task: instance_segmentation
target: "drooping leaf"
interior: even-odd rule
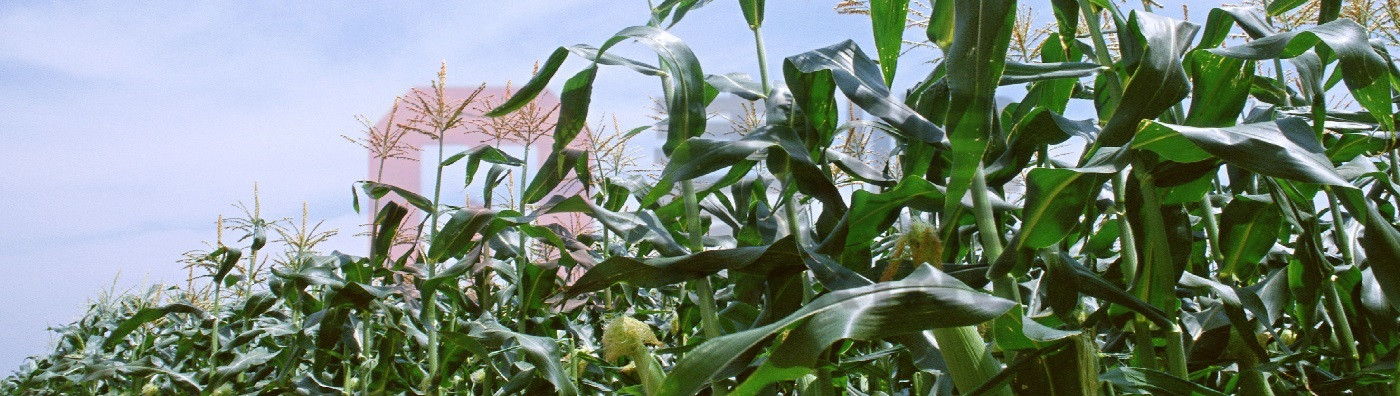
[[[1349,183],[1337,173],[1317,139],[1305,121],[1297,117],[1280,119],[1273,122],[1252,123],[1220,128],[1199,128],[1153,122],[1144,122],[1144,130],[1152,128],[1165,128],[1184,136],[1202,150],[1228,163],[1260,174],[1305,182],[1350,187]],[[1167,150],[1154,150],[1161,154],[1167,154]]]
[[[1380,214],[1375,205],[1369,202],[1358,189],[1336,189],[1336,194],[1342,204],[1346,206],[1348,212],[1364,225],[1359,241],[1367,256],[1367,261],[1380,288],[1393,309],[1400,311],[1400,232]]]
[[[1019,62],[1006,62],[998,85],[1011,85],[1055,79],[1075,79],[1093,76],[1102,71],[1104,67],[1087,62],[1024,63]]]
[[[1162,310],[1132,295],[1085,267],[1072,257],[1060,251],[1059,255],[1051,255],[1052,259],[1056,257],[1061,261],[1057,265],[1062,265],[1075,275],[1076,285],[1081,293],[1108,301],[1125,307],[1141,314],[1151,321],[1164,328],[1170,327],[1173,323]]]
[[[708,340],[684,356],[666,378],[661,394],[692,395],[697,393],[732,361],[784,329],[793,329],[773,357],[761,368],[745,382],[757,386],[810,370],[811,360],[830,343],[843,338],[876,339],[934,328],[964,326],[983,322],[999,315],[1016,303],[976,291],[927,265],[922,266],[903,280],[835,291],[817,298],[793,314],[768,325]]]
[[[661,60],[669,74],[662,77],[670,81],[672,91],[667,93],[667,139],[663,145],[663,152],[669,156],[676,146],[688,138],[700,136],[704,133],[706,125],[705,100],[705,77],[698,60],[688,46],[676,36],[664,30],[649,26],[633,26],[621,30],[600,47],[600,51],[606,51],[612,46],[625,40],[634,39],[654,50]]]
[[[1179,396],[1225,396],[1222,393],[1165,372],[1148,369],[1132,367],[1120,367],[1102,374],[1100,378],[1128,391]]]
[[[467,160],[466,167],[466,173],[464,185],[470,185],[482,161],[497,164],[512,166],[520,166],[525,163],[521,160],[516,158],[493,146],[483,145],[449,156],[440,164],[444,167],[452,165],[465,158]]]
[[[948,147],[944,131],[901,102],[884,84],[879,67],[852,41],[847,40],[837,44],[789,57],[785,61],[785,69],[789,67],[801,73],[814,73],[820,71],[830,71],[838,87],[848,99],[867,113],[887,123],[907,137],[940,147]],[[790,76],[789,84],[793,83]]]
[[[200,308],[184,303],[174,303],[156,308],[144,308],[124,320],[107,335],[103,344],[103,348],[111,348],[123,341],[126,336],[143,325],[174,313],[192,314],[204,320],[208,315]]]
[[[561,356],[558,343],[552,338],[523,334],[508,329],[492,321],[478,321],[470,323],[470,335],[489,347],[498,350],[508,342],[513,342],[525,356],[527,361],[534,365],[544,378],[554,385],[556,394],[563,395],[575,395],[579,392],[561,361]]]
[[[704,81],[720,92],[731,93],[746,100],[754,101],[763,99],[767,97],[767,93],[763,92],[761,83],[756,81],[749,75],[745,73],[730,73],[723,75],[707,75]]]
[[[596,60],[599,65],[614,65],[623,66],[645,75],[661,77],[665,77],[669,74],[655,66],[639,61],[609,53],[603,53],[600,57],[598,48],[588,45],[580,44],[564,48],[572,53],[588,60]]]
[[[764,275],[772,270],[799,265],[800,261],[792,237],[787,237],[770,245],[708,250],[683,256],[668,257],[640,260],[630,257],[614,256],[593,267],[569,287],[565,294],[572,296],[604,289],[615,284],[624,282],[639,287],[657,287],[699,278],[725,270],[747,272]]]
[[[361,187],[366,194],[373,199],[378,199],[382,198],[390,192],[397,194],[410,204],[419,209],[430,213],[435,211],[432,201],[418,194],[404,188],[387,184],[370,181],[361,181]]]
[[[408,209],[401,206],[394,202],[389,200],[375,218],[377,226],[371,246],[371,255],[376,263],[382,262],[389,257],[393,243],[403,222],[408,213]]]
[[[517,220],[522,223],[528,222],[539,215],[554,213],[584,213],[597,220],[619,237],[630,243],[645,241],[650,242],[654,248],[664,256],[679,256],[688,254],[689,250],[677,243],[658,217],[650,211],[641,211],[634,213],[615,212],[607,210],[580,196],[561,196],[557,195],[540,205],[536,212],[526,217]]]
[[[1121,37],[1127,37],[1144,46],[1140,49],[1125,43],[1125,62],[1132,72],[1125,83],[1121,103],[1118,104],[1095,145],[1099,147],[1124,145],[1133,139],[1133,134],[1137,131],[1139,122],[1154,118],[1186,97],[1190,88],[1187,76],[1182,64],[1182,57],[1199,27],[1190,23],[1156,15],[1134,11],[1127,22],[1127,29],[1119,33]],[[1136,51],[1134,59],[1129,59],[1129,49]]]
[[[665,0],[652,9],[653,20],[651,26],[660,26],[662,21],[667,15],[671,15],[671,20],[668,26],[673,26],[681,21],[683,17],[693,10],[698,9],[712,2],[712,0]]]
[[[242,250],[221,245],[221,246],[206,255],[205,259],[215,264],[216,271],[212,275],[213,284],[222,284],[225,278],[228,274],[237,264],[241,258]]]
[[[1284,59],[1298,57],[1319,46],[1325,46],[1335,54],[1339,63],[1339,69],[1346,84],[1362,107],[1376,115],[1384,130],[1394,130],[1388,69],[1386,61],[1371,48],[1365,28],[1348,19],[1339,19],[1323,24],[1290,32],[1276,34],[1254,40],[1241,45],[1208,50],[1218,55],[1249,60]]]
[[[1030,162],[1032,156],[1040,153],[1040,149],[1055,144],[1063,143],[1072,137],[1080,137],[1089,142],[1098,135],[1099,130],[1094,120],[1070,120],[1045,108],[1034,107],[1021,120],[1014,125],[1009,135],[1005,150],[986,168],[988,183],[994,186],[1001,185],[1009,181],[1021,172]]]

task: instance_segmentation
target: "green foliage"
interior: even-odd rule
[[[469,185],[485,160],[489,192],[509,176],[520,192],[509,206],[457,207],[377,180],[356,182],[372,202],[369,257],[313,251],[315,237],[283,238],[287,251],[263,279],[256,270],[270,250],[264,228],[281,226],[249,215],[246,240],[190,254],[191,269],[208,269],[200,283],[105,299],[74,324],[58,328],[54,353],[32,359],[0,384],[0,392],[19,394],[284,394],[1026,394],[1396,394],[1400,341],[1400,199],[1393,88],[1400,85],[1389,51],[1331,1],[1317,6],[1317,24],[1280,33],[1271,20],[1307,9],[1304,1],[1271,1],[1266,8],[1213,8],[1204,26],[1103,0],[1052,0],[1056,26],[1039,45],[1041,63],[1011,61],[1010,46],[1029,32],[1013,1],[871,1],[859,12],[870,16],[876,58],[849,40],[783,58],[781,84],[769,80],[762,38],[765,1],[739,1],[760,59],[761,75],[707,74],[683,40],[665,29],[709,2],[670,0],[652,6],[645,25],[625,28],[602,44],[558,47],[525,86],[485,114],[505,118],[531,105],[573,54],[589,62],[564,82],[550,158],[537,170],[489,145],[436,159],[440,167],[464,166]],[[654,183],[632,176],[602,148],[577,149],[596,79],[615,65],[661,80],[666,163]],[[754,101],[754,124],[731,140],[705,129],[707,104],[723,93]],[[907,18],[928,14],[925,35],[945,57],[920,71],[925,59],[900,61]],[[635,39],[656,52],[656,66],[608,52],[617,44]],[[592,219],[598,229],[573,229],[546,220],[567,213]],[[915,88],[893,89],[895,72],[928,74]],[[839,125],[842,101],[870,116]],[[859,143],[873,135],[892,143],[888,151]],[[1094,106],[1094,115],[1066,114],[1072,103]],[[561,196],[558,186],[577,182],[583,193]],[[413,209],[428,214],[420,224],[404,224]],[[1007,104],[999,96],[1025,94]]]

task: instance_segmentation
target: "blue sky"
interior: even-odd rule
[[[90,299],[113,287],[118,291],[162,281],[182,283],[185,277],[176,259],[213,238],[214,218],[239,214],[233,203],[251,200],[253,182],[259,182],[266,217],[297,217],[303,200],[309,203],[312,217],[344,232],[323,247],[358,253],[364,244],[350,236],[361,219],[349,205],[349,184],[367,173],[364,151],[338,137],[359,132],[358,113],[376,119],[387,111],[394,97],[433,78],[441,60],[449,64],[449,83],[465,85],[527,79],[532,64],[560,45],[599,44],[619,29],[647,20],[645,1],[554,1],[482,2],[449,5],[394,2],[307,3],[255,2],[13,2],[0,6],[0,183],[8,190],[6,204],[0,207],[0,307],[0,373],[7,373],[27,356],[47,352],[50,338],[45,329],[77,319]],[[852,38],[871,49],[867,19],[832,12],[834,1],[769,1],[765,33],[775,76],[782,57]],[[717,1],[690,14],[673,32],[693,46],[708,73],[756,72],[752,41],[735,2]],[[657,81],[620,68],[608,68],[600,76],[592,114],[617,114],[625,127],[645,124],[649,95],[660,95]],[[917,61],[909,60],[900,80],[905,87],[923,75]],[[642,47],[633,43],[620,49],[646,60]],[[570,75],[582,62],[573,60],[564,67]]]

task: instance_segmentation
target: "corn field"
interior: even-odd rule
[[[709,1],[664,0],[601,44],[560,46],[508,98],[448,100],[444,73],[420,96],[399,101],[424,117],[394,122],[360,140],[380,161],[403,155],[402,134],[423,133],[436,138],[436,187],[431,196],[373,179],[353,183],[353,207],[369,217],[365,256],[316,250],[330,234],[309,221],[264,220],[257,197],[241,218],[221,219],[215,243],[189,255],[190,283],[105,298],[73,324],[57,329],[53,353],[32,358],[0,384],[0,394],[231,394],[1036,395],[1400,394],[1400,230],[1400,160],[1396,153],[1400,73],[1393,56],[1396,7],[1349,0],[1282,0],[1210,9],[1204,21],[1186,21],[1151,1],[1055,0],[1036,5],[1054,20],[1044,29],[1013,0],[846,1],[836,8],[872,26],[873,53],[848,40],[769,61],[763,41],[764,0],[738,0],[750,32],[721,32],[757,54],[759,75],[707,71],[682,38],[666,30]],[[654,178],[629,170],[628,141],[644,129],[590,127],[590,102],[597,73],[639,73],[659,79],[664,162]],[[536,168],[490,144],[452,155],[443,151],[443,133],[465,125],[550,146],[551,156]],[[462,206],[442,202],[443,170],[454,166],[485,182],[485,202]],[[709,104],[723,94],[749,100],[748,115],[729,136],[706,130]],[[559,108],[544,108],[536,101],[548,84],[563,80]],[[542,220],[559,214],[587,218],[594,228],[567,227]],[[635,60],[608,51],[640,44],[656,56]],[[910,87],[891,87],[897,73],[927,75]],[[490,120],[467,123],[462,112],[479,106]],[[927,41],[905,42],[910,29]],[[501,185],[510,195],[492,202]]]

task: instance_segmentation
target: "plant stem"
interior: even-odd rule
[[[766,52],[763,37],[761,33],[761,28],[754,25],[751,29],[753,33],[759,66],[760,79],[765,97],[765,104],[768,100],[766,96],[771,89],[767,66]]]
[[[997,375],[1002,366],[991,354],[976,327],[972,326],[933,329],[933,334],[949,368],[949,373],[958,389],[964,392],[976,389]],[[980,235],[983,244],[984,254],[988,260],[994,260],[1002,252],[1002,245],[993,219],[986,187],[985,172],[980,163],[973,174],[973,184],[970,189]],[[1006,280],[1010,280],[1012,291],[1016,283],[1009,275],[998,280],[998,294],[1008,293]],[[986,394],[993,395],[1011,395],[1010,387],[1001,385]]]
[[[1166,347],[1168,372],[1182,379],[1187,379],[1189,375],[1187,368],[1184,346],[1183,335],[1179,326],[1174,325],[1166,331]]]
[[[529,264],[527,237],[522,230],[519,234],[519,250],[516,272],[517,279],[518,315],[517,331],[525,333],[528,316],[527,304],[528,294],[526,278],[527,274],[526,268]],[[526,188],[528,177],[528,168],[530,147],[528,143],[523,148],[523,158],[527,165],[521,167],[521,178],[518,187],[519,191],[518,204],[518,210],[524,214],[526,210]]]
[[[722,330],[718,322],[717,307],[714,297],[714,290],[708,275],[688,282],[693,285],[699,299],[698,304],[701,316],[701,330],[707,340],[715,339],[722,335]],[[692,253],[698,253],[704,250],[703,241],[703,235],[704,231],[700,219],[698,199],[692,180],[681,181],[683,200],[686,212],[688,236],[688,247]],[[727,393],[723,385],[717,382],[712,387],[714,395],[722,395]]]
[[[1335,193],[1330,186],[1324,186],[1324,190],[1327,198],[1332,219],[1333,231],[1334,240],[1342,257],[1343,265],[1354,265],[1354,254],[1352,240],[1341,216],[1340,205]]]
[[[995,262],[1002,253],[1003,247],[1000,234],[989,199],[985,171],[979,162],[973,176],[971,190],[974,211],[979,237],[984,249],[984,255],[989,262]]]
[[[975,326],[962,326],[949,328],[937,328],[932,331],[939,347],[949,367],[949,373],[959,391],[969,391],[977,388],[998,374],[1001,369],[1000,363],[992,357]],[[1012,396],[1012,391],[1004,384],[984,394],[999,396]]]
[[[1347,355],[1347,362],[1346,367],[1352,372],[1360,372],[1360,356],[1345,308],[1336,289],[1334,276],[1333,281],[1323,287],[1324,297],[1326,304],[1326,310],[1332,323],[1334,330],[1337,335],[1339,343],[1343,344],[1343,350]]]
[[[439,339],[437,322],[435,295],[425,295],[421,301],[422,307],[421,321],[427,330],[428,342],[428,370],[421,386],[432,395],[438,394],[436,387],[431,380],[438,374],[440,362],[438,348]],[[438,130],[438,157],[436,163],[436,167],[432,210],[430,214],[431,221],[428,226],[429,241],[434,240],[439,219],[439,208],[442,179],[446,130]],[[424,258],[424,262],[429,279],[436,275],[436,264],[432,258],[425,256],[419,256]]]
[[[1161,205],[1154,182],[1149,174],[1135,172],[1141,189],[1142,201],[1141,215],[1144,223],[1143,227],[1148,237],[1147,264],[1139,273],[1134,284],[1135,293],[1138,298],[1149,303],[1170,298],[1175,298],[1173,288],[1176,279],[1167,279],[1171,276],[1172,257],[1169,250],[1170,242],[1167,237],[1165,221],[1161,212]],[[1167,338],[1168,355],[1167,360],[1169,373],[1186,379],[1184,349],[1177,345],[1181,343],[1179,330],[1174,327],[1166,330],[1168,337],[1176,334],[1176,339]],[[1143,353],[1139,361],[1150,364],[1149,368],[1159,368],[1151,354],[1155,354],[1151,340],[1151,324],[1139,313],[1134,331],[1143,333],[1136,337],[1139,343],[1148,342],[1139,346],[1134,351]],[[1159,306],[1174,320],[1176,310]]]
[[[983,255],[987,262],[991,263],[996,261],[1003,252],[1004,248],[1000,237],[1001,233],[996,223],[995,216],[990,204],[984,168],[979,163],[974,173],[970,190],[974,207],[975,221],[978,228],[979,239],[983,247]],[[992,280],[993,293],[999,297],[1019,303],[996,321],[1009,320],[1019,321],[1023,313],[1019,287],[1013,275],[1007,274]],[[1008,362],[1015,360],[1015,353],[1005,349],[1003,359]]]
[[[217,368],[217,354],[220,342],[218,333],[220,324],[220,304],[221,282],[215,282],[214,286],[213,305],[212,313],[213,318],[211,330],[211,344],[209,360],[209,368]]]
[[[1116,107],[1120,102],[1122,93],[1121,82],[1112,68],[1113,64],[1104,36],[1100,26],[1099,14],[1093,11],[1089,0],[1078,0],[1081,11],[1089,28],[1094,47],[1095,57],[1098,64],[1110,68],[1102,72],[1105,75],[1109,90],[1109,103]]]
[[[699,307],[701,314],[702,330],[707,340],[719,337],[722,333],[718,323],[714,293],[709,277],[707,276],[691,281],[699,297]],[[697,253],[703,251],[703,229],[699,216],[699,206],[692,180],[682,181],[682,190],[687,219],[687,228],[689,237],[688,246],[692,253]]]
[[[1135,236],[1126,212],[1126,187],[1127,169],[1117,173],[1112,180],[1112,184],[1114,196],[1114,209],[1116,213],[1116,219],[1119,226],[1120,242],[1121,272],[1126,283],[1132,284],[1137,274],[1139,260],[1136,243]]]
[[[1212,260],[1218,265],[1223,262],[1223,255],[1221,252],[1219,244],[1219,230],[1216,217],[1209,193],[1201,198],[1202,221],[1207,234],[1210,251],[1209,252]]]

